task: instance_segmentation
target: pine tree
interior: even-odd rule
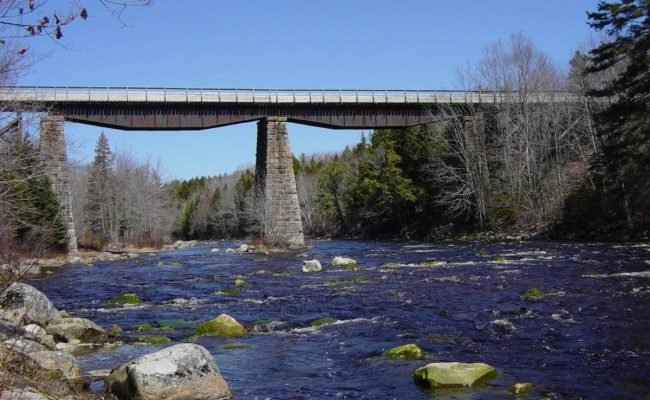
[[[591,64],[587,72],[597,73],[623,64],[623,72],[602,89],[594,90],[590,94],[600,97],[611,96],[613,101],[606,109],[597,115],[598,133],[601,143],[601,153],[594,167],[603,175],[606,194],[612,210],[625,217],[629,228],[647,226],[650,215],[650,0],[623,0],[615,2],[600,2],[597,12],[589,13],[590,25],[598,30],[605,30],[611,38],[591,52]]]
[[[111,183],[113,171],[114,156],[111,150],[107,138],[102,131],[95,148],[95,156],[89,172],[88,181],[88,193],[86,207],[85,205],[87,222],[90,232],[103,242],[109,240],[111,231],[110,204],[112,197]]]

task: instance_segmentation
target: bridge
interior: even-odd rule
[[[41,118],[41,155],[48,168],[48,175],[61,202],[68,229],[68,248],[71,256],[77,253],[66,160],[63,122],[67,121],[125,130],[163,131],[168,130],[200,130],[259,120],[256,161],[256,184],[264,193],[267,213],[273,216],[269,236],[277,239],[279,245],[300,246],[305,244],[293,169],[293,163],[286,123],[291,122],[336,129],[402,128],[435,122],[440,119],[440,111],[451,106],[466,115],[468,109],[477,110],[523,102],[537,104],[562,103],[578,103],[585,100],[582,96],[563,91],[522,93],[516,92],[435,90],[252,89],[129,87],[28,86],[0,86],[0,105],[5,112],[36,112],[45,113]]]

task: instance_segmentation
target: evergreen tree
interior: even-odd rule
[[[623,64],[623,72],[603,88],[590,92],[597,97],[612,97],[613,102],[603,111],[596,116],[601,148],[601,153],[594,167],[603,175],[605,192],[611,209],[615,212],[614,218],[624,217],[629,228],[647,226],[650,212],[650,0],[623,0],[614,2],[600,2],[597,12],[589,13],[590,25],[598,30],[605,30],[611,38],[591,52],[591,64],[587,72],[597,73]]]
[[[0,170],[0,182],[9,184],[0,184],[0,190],[8,201],[4,211],[8,213],[15,238],[29,250],[41,253],[48,248],[63,248],[66,242],[66,228],[59,213],[60,205],[47,177],[43,176],[37,148],[27,134],[23,134],[21,129],[18,128],[4,136],[1,146],[1,156],[15,161]]]
[[[105,134],[102,132],[96,144],[95,151],[95,156],[89,172],[88,181],[88,194],[86,204],[86,214],[87,222],[90,232],[102,241],[110,240],[112,228],[112,219],[110,214],[111,204],[113,196],[111,183],[113,172],[114,157]]]

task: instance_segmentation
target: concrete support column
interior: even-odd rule
[[[78,256],[78,250],[72,211],[72,198],[70,188],[70,179],[67,167],[67,162],[65,142],[63,124],[65,119],[61,116],[56,116],[46,115],[41,117],[40,144],[40,156],[45,165],[45,170],[53,189],[57,196],[61,207],[60,214],[67,228],[67,251],[70,258]]]
[[[293,167],[293,159],[288,137],[286,118],[270,117],[258,121],[258,128],[256,163],[256,189],[261,193],[262,203],[261,208],[264,238],[273,245],[295,247],[304,246],[304,238],[300,211]]]

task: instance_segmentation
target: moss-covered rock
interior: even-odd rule
[[[405,360],[418,359],[425,357],[425,352],[418,346],[414,344],[407,344],[392,348],[382,353],[383,357],[395,359],[407,359]]]
[[[509,391],[514,394],[525,394],[530,393],[533,389],[533,384],[529,382],[525,382],[521,383],[516,383],[509,388]]]
[[[163,344],[171,342],[171,341],[172,340],[165,336],[159,335],[144,335],[136,338],[137,343],[154,344]]]
[[[237,343],[233,343],[235,344],[226,344],[219,346],[219,349],[227,351],[238,350],[248,350],[256,348],[256,346],[249,344]]]
[[[153,328],[153,326],[149,324],[140,324],[142,325],[138,325],[130,327],[129,330],[133,331],[142,332],[147,332],[152,330]]]
[[[382,267],[398,267],[405,264],[403,264],[396,262],[387,262],[382,264]]]
[[[182,319],[170,319],[168,320],[160,320],[156,321],[157,326],[161,328],[183,329],[186,328],[194,328],[195,324],[191,323]]]
[[[447,261],[443,260],[429,260],[425,261],[418,263],[419,266],[424,267],[430,267],[443,265],[447,264]]]
[[[243,336],[247,334],[247,331],[245,327],[232,317],[226,314],[222,314],[211,320],[197,325],[196,329],[196,333],[200,335],[209,334],[220,336]]]
[[[526,291],[523,295],[523,297],[527,300],[535,300],[543,298],[546,294],[541,290],[537,288],[531,288]]]
[[[236,286],[242,286],[246,285],[246,282],[242,279],[238,279],[240,278],[233,280],[233,284]]]
[[[336,319],[328,316],[324,317],[314,320],[311,321],[307,324],[311,327],[319,327],[326,324],[330,324],[336,322]]]
[[[494,258],[489,262],[494,263],[504,263],[508,260],[504,257],[502,256],[498,256]]]
[[[341,257],[338,256],[333,258],[331,265],[335,268],[341,268],[349,270],[356,270],[357,266],[357,262],[351,258]]]
[[[417,369],[414,374],[414,379],[417,383],[427,387],[434,388],[461,386],[472,386],[481,380],[490,378],[495,375],[495,370],[492,366],[482,363],[470,363],[444,362],[442,363],[432,363]]]
[[[137,294],[131,293],[126,293],[112,298],[108,301],[112,304],[127,305],[141,304],[142,300]]]

